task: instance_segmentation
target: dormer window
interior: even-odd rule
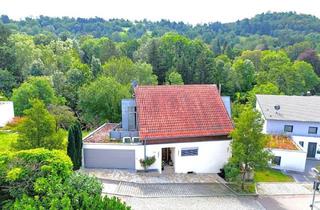
[[[318,127],[309,127],[308,132],[308,134],[317,134]]]
[[[290,133],[293,132],[293,125],[285,125],[284,128],[284,132],[285,132],[289,133],[290,131]]]

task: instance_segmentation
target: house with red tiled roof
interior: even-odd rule
[[[99,135],[94,132],[84,139],[84,166],[88,168],[111,168],[130,169],[135,171],[144,169],[140,163],[147,159],[153,159],[152,164],[148,166],[148,170],[156,170],[161,173],[164,170],[170,170],[179,173],[218,173],[223,166],[228,160],[231,154],[230,147],[231,140],[229,135],[233,128],[233,126],[230,116],[230,97],[220,97],[219,91],[216,85],[165,85],[161,86],[138,86],[134,88],[134,97],[131,99],[126,99],[122,100],[122,121],[119,125],[111,124],[106,124],[98,129]]]

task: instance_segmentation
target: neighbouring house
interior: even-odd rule
[[[3,127],[14,118],[14,111],[13,102],[11,101],[0,101],[0,127]]]
[[[139,161],[149,157],[155,157],[155,161],[148,169],[161,172],[166,170],[178,173],[218,173],[228,160],[231,154],[230,147],[231,140],[229,135],[233,128],[230,116],[230,98],[226,97],[221,97],[216,85],[164,85],[162,86],[138,86],[134,88],[134,99],[122,99],[122,122],[118,124],[106,123],[96,130],[84,138],[83,155],[84,168],[111,168],[128,169],[136,171],[144,170]]]
[[[291,150],[286,149],[280,154],[275,152],[275,159],[277,159],[274,163],[283,169],[300,171],[304,171],[306,158],[313,158],[320,159],[320,135],[319,131],[320,123],[320,96],[296,96],[274,95],[257,95],[256,109],[260,111],[265,121],[263,131],[268,134],[276,135],[287,136],[291,143],[296,145],[297,149],[294,151],[300,150],[299,155]],[[285,159],[291,159],[290,163],[282,164],[280,163]]]
[[[297,144],[291,139],[287,136],[283,135],[275,135],[271,136],[267,146],[267,148],[271,150],[271,151],[274,156],[271,162],[271,166],[274,168],[282,170],[287,170],[303,172],[305,169],[306,156],[306,152]]]

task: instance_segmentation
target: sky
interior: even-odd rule
[[[240,19],[252,17],[263,12],[274,11],[278,12],[283,11],[294,11],[298,13],[311,14],[320,18],[320,0],[0,0],[0,14],[6,14],[11,18],[17,20],[27,17],[36,17],[40,15],[55,17],[69,16],[70,17],[101,17],[105,19],[116,18],[122,18],[132,20],[139,20],[146,19],[154,21],[165,19],[176,21],[181,21],[192,24],[213,22],[217,21],[224,22],[232,22]]]

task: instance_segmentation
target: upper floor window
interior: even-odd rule
[[[318,127],[309,127],[308,132],[308,134],[317,134]]]
[[[284,132],[293,132],[293,125],[285,125],[284,128]]]
[[[128,108],[128,129],[131,130],[136,130],[137,126],[136,128],[136,108],[135,106],[131,106],[129,107]]]

